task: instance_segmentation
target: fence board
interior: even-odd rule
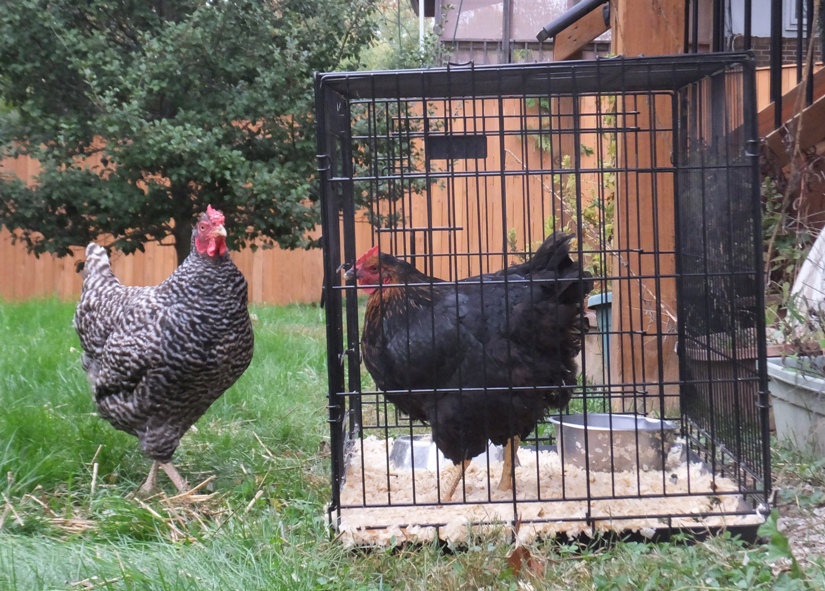
[[[320,250],[302,251],[286,251],[275,248],[270,250],[259,249],[255,254],[248,250],[232,253],[233,258],[248,280],[250,287],[250,302],[270,304],[308,303],[319,301],[322,283],[322,256]],[[19,301],[32,298],[53,297],[66,300],[78,299],[82,280],[76,269],[76,264],[84,258],[83,249],[75,248],[75,256],[61,259],[51,255],[43,255],[38,259],[26,253],[23,244],[11,245],[11,235],[5,228],[0,230],[0,300]],[[126,285],[154,285],[166,278],[175,269],[175,253],[172,247],[151,243],[146,245],[146,252],[127,255],[117,252],[112,254],[112,267],[116,276]]]

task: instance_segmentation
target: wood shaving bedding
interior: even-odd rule
[[[573,466],[563,465],[557,452],[519,448],[514,491],[499,491],[498,486],[502,462],[490,462],[490,475],[488,479],[487,461],[474,460],[466,471],[464,485],[460,483],[452,502],[439,504],[438,475],[435,470],[395,468],[386,458],[394,440],[382,440],[371,436],[355,442],[348,464],[339,513],[332,516],[343,544],[381,546],[405,542],[425,543],[438,538],[452,542],[464,542],[472,532],[500,532],[509,537],[516,510],[521,524],[517,535],[522,542],[564,534],[572,537],[592,534],[586,519],[589,483],[590,509],[596,532],[638,532],[649,538],[668,523],[664,519],[650,516],[690,515],[670,519],[672,528],[711,528],[760,524],[764,519],[756,513],[742,514],[751,510],[740,494],[735,494],[739,489],[733,480],[711,474],[702,463],[685,461],[671,454],[665,471],[589,472]],[[452,465],[449,461],[441,465],[441,495],[444,489],[445,470]],[[431,524],[440,524],[438,532]]]

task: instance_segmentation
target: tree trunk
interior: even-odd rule
[[[177,265],[180,266],[186,258],[190,251],[192,233],[193,229],[189,217],[179,216],[174,218],[174,225],[172,233],[175,239],[175,249],[177,257]]]
[[[175,213],[172,219],[173,223],[172,234],[175,239],[175,247],[177,258],[177,265],[180,266],[184,261],[190,252],[193,227],[193,204],[191,198],[190,191],[187,184],[177,183],[173,183],[170,188],[170,194],[174,203],[176,204]]]

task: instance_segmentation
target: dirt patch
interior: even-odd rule
[[[788,538],[794,555],[803,567],[810,565],[816,562],[825,563],[825,492],[822,488],[794,477],[779,477],[775,485],[777,489],[777,505],[780,515],[778,523],[779,528]]]

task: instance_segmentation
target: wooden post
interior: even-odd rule
[[[674,247],[674,180],[672,174],[643,172],[661,166],[669,166],[672,146],[672,107],[668,98],[638,95],[624,97],[625,104],[617,104],[618,112],[631,113],[639,125],[652,131],[620,134],[617,147],[618,161],[629,171],[618,175],[614,227],[614,246],[619,254],[613,262],[613,272],[619,279],[614,282],[612,328],[615,333],[611,343],[613,364],[611,371],[614,410],[649,414],[672,413],[678,406],[678,384],[666,385],[678,379],[678,360],[674,350],[676,341],[675,260],[673,256],[653,254],[672,251]],[[611,5],[614,53],[625,56],[678,54],[684,50],[684,2],[675,0],[619,0]]]

